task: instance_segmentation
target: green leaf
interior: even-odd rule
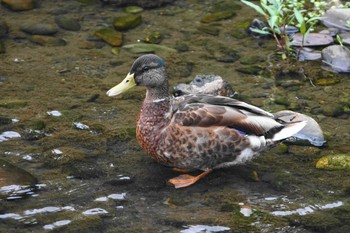
[[[255,4],[245,0],[240,0],[241,2],[254,9],[259,13],[265,16],[266,16],[266,14],[261,7]]]
[[[272,34],[268,31],[254,28],[250,28],[251,31],[259,34],[266,35]]]
[[[294,9],[294,14],[299,24],[303,24],[301,23],[305,21],[300,11],[298,11],[295,7]]]
[[[300,25],[300,32],[303,34],[307,33],[306,32],[306,25],[305,21],[302,21]]]
[[[276,27],[276,22],[278,18],[277,16],[271,16],[269,20],[268,18],[268,23],[270,27],[271,29],[272,27],[272,29]]]

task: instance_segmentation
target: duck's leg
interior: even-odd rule
[[[174,188],[182,188],[187,187],[193,184],[203,177],[210,173],[212,170],[213,169],[209,169],[196,176],[192,176],[187,174],[183,174],[174,178],[173,178],[168,181],[176,187]]]

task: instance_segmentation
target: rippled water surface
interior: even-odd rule
[[[237,93],[239,98],[272,112],[289,109],[311,116],[321,125],[328,143],[321,148],[307,146],[287,145],[278,146],[246,165],[215,171],[191,187],[179,190],[167,185],[166,180],[179,174],[152,161],[140,148],[135,139],[135,121],[144,93],[144,88],[135,88],[121,97],[110,98],[105,95],[106,91],[124,78],[135,58],[139,55],[122,48],[115,49],[92,36],[96,30],[110,26],[114,17],[126,14],[123,9],[98,3],[87,4],[72,0],[68,1],[44,1],[34,10],[15,12],[0,6],[1,20],[5,21],[9,28],[8,37],[1,39],[7,51],[0,55],[0,232],[42,232],[46,231],[69,232],[303,232],[350,232],[350,170],[318,170],[314,164],[323,156],[339,154],[349,156],[350,124],[350,74],[332,74],[320,68],[321,62],[307,62],[287,66],[302,72],[304,79],[293,79],[298,85],[282,85],[274,80],[274,73],[281,65],[270,57],[275,49],[274,40],[252,38],[243,29],[258,14],[245,7],[234,11],[237,15],[205,25],[199,21],[208,14],[222,10],[222,5],[232,1],[199,0],[177,1],[173,4],[141,12],[143,22],[134,29],[123,31],[123,45],[138,43],[157,31],[163,36],[160,45],[176,50],[157,50],[157,54],[165,58],[172,84],[191,81],[196,74],[216,74],[226,79]],[[76,17],[82,27],[77,32],[60,29],[53,37],[67,41],[63,46],[38,45],[30,40],[30,35],[19,29],[28,22],[43,22],[56,26],[55,17],[63,13]],[[254,68],[259,71],[247,74],[247,68]]]

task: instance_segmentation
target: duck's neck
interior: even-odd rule
[[[158,102],[169,97],[169,88],[168,83],[165,84],[159,87],[155,88],[147,88],[146,96],[144,101],[145,103],[150,102]]]

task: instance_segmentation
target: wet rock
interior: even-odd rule
[[[232,18],[235,14],[234,12],[230,11],[218,11],[220,12],[215,12],[207,15],[203,17],[200,21],[203,23],[210,23],[226,19]]]
[[[63,39],[50,36],[40,35],[32,35],[30,39],[31,41],[43,46],[64,46],[68,43]]]
[[[241,73],[253,75],[257,75],[261,73],[261,72],[265,69],[257,65],[252,65],[248,66],[240,67],[236,68],[236,72],[237,71]]]
[[[63,15],[60,15],[55,17],[55,21],[58,26],[63,29],[71,31],[79,31],[81,27],[80,23],[79,22],[75,17]]]
[[[7,36],[8,34],[9,28],[6,22],[2,20],[0,20],[0,38],[3,38]]]
[[[256,38],[265,38],[271,36],[269,35],[262,34],[252,31],[255,29],[263,30],[263,29],[267,27],[267,24],[263,21],[259,19],[253,19],[249,26],[247,28],[247,32],[251,35]]]
[[[339,36],[341,37],[343,44],[345,44],[350,45],[350,33],[348,32],[344,33],[340,33]]]
[[[336,28],[326,28],[328,29],[321,30],[319,33],[327,34],[333,37],[335,37],[338,33],[339,35],[340,29]]]
[[[240,10],[243,7],[240,4],[234,1],[220,1],[213,4],[212,9],[213,12],[228,11],[232,11],[232,12]]]
[[[153,32],[151,33],[144,38],[144,42],[154,44],[158,44],[163,40],[163,36],[162,33],[158,32]]]
[[[113,29],[109,28],[103,28],[105,29],[101,29],[95,32],[95,35],[103,40],[109,44],[113,46],[121,46],[123,41],[122,34],[122,33]]]
[[[86,41],[79,43],[79,48],[82,49],[93,49],[97,47],[97,43],[92,41]]]
[[[227,63],[232,63],[236,61],[241,58],[240,57],[239,52],[235,51],[237,50],[225,49],[227,50],[221,51],[223,52],[215,56],[216,57],[216,61]]]
[[[141,13],[143,10],[143,8],[136,6],[129,6],[124,8],[124,12],[128,13],[133,14]]]
[[[315,85],[320,86],[327,86],[334,85],[340,82],[340,79],[335,77],[330,77],[324,78],[326,77],[319,77],[321,78],[317,78],[314,82]]]
[[[321,157],[317,162],[316,164],[316,168],[320,169],[335,170],[350,170],[350,155],[346,154],[332,154],[334,155],[329,155]]]
[[[52,35],[56,33],[58,31],[56,26],[52,24],[43,23],[31,22],[27,22],[20,26],[21,30],[27,33],[34,35]]]
[[[346,22],[350,20],[350,8],[333,8],[328,10],[327,10],[325,14],[320,18],[320,20],[326,27],[337,28],[338,28],[345,31],[350,31],[350,28],[346,26]]]
[[[266,59],[257,55],[252,55],[254,56],[245,56],[240,58],[239,61],[242,64],[247,65],[251,65],[261,62],[265,60]]]
[[[23,197],[27,195],[33,194],[33,191],[37,188],[34,186],[37,182],[37,179],[33,175],[26,171],[4,160],[0,160],[0,173],[1,177],[0,182],[0,200],[5,198],[8,200],[12,200],[17,199]]]
[[[350,72],[350,51],[347,47],[338,45],[334,45],[326,47],[322,51],[322,62],[326,64],[327,65],[326,69],[330,67],[331,71],[338,72]]]
[[[332,43],[333,43],[334,40],[332,36],[326,34],[318,33],[309,33],[303,43],[303,36],[301,33],[297,33],[293,35],[291,39],[292,42],[291,43],[292,46],[317,46],[328,45]]]
[[[201,25],[197,27],[198,30],[207,34],[215,36],[219,35],[220,31],[220,28],[217,27],[212,25]]]
[[[314,50],[310,48],[305,47],[300,50],[298,60],[301,61],[306,61],[317,60],[321,59],[321,52],[316,50]]]
[[[275,76],[275,83],[277,86],[281,86],[285,88],[296,87],[303,85],[306,80],[303,69],[301,67],[300,69],[297,67],[287,67],[285,68],[277,71],[277,72]]]
[[[176,50],[172,48],[166,46],[154,44],[140,43],[136,43],[138,44],[131,44],[122,46],[122,48],[126,50],[131,53],[137,54],[144,53],[152,53],[160,51],[172,52],[176,53]]]
[[[141,15],[126,15],[124,16],[117,17],[114,19],[113,26],[118,30],[126,30],[131,29],[136,27],[142,23],[142,19]]]
[[[2,0],[1,3],[3,5],[14,11],[22,11],[29,10],[33,9],[34,5],[34,1],[32,0]]]

